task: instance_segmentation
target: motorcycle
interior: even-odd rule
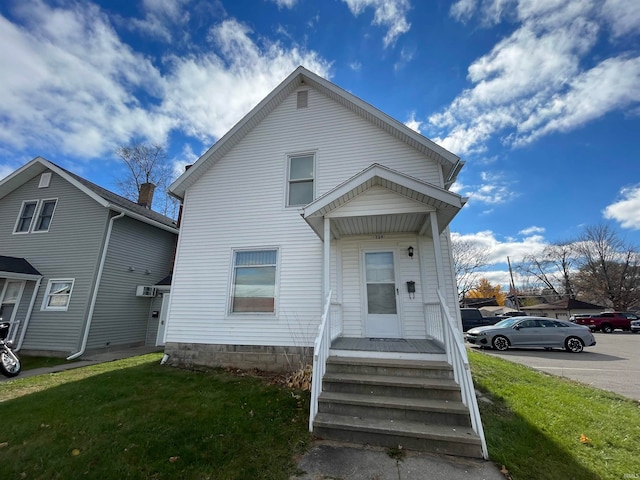
[[[1,323],[1,316],[0,319],[0,372],[7,377],[15,377],[21,372],[21,363],[19,358],[12,350],[13,345],[11,341],[6,341],[8,334],[10,325],[7,323]]]

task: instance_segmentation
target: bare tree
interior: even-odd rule
[[[616,234],[610,226],[606,225],[588,226],[576,246],[578,252],[580,256],[580,269],[576,277],[576,285],[579,286],[583,297],[588,297],[593,301],[606,304],[617,309],[625,310],[630,306],[640,301],[640,255],[635,247],[628,244]]]
[[[516,268],[523,277],[531,279],[529,282],[535,285],[540,285],[544,291],[558,298],[565,296],[571,298],[575,298],[575,293],[572,281],[572,274],[577,262],[577,254],[574,242],[568,241],[547,245],[540,254],[533,254],[525,256],[522,261]]]
[[[164,147],[157,144],[144,144],[140,143],[127,146],[119,146],[115,153],[126,165],[128,173],[124,178],[117,180],[117,185],[122,195],[133,201],[137,201],[141,186],[146,183],[151,183],[155,185],[155,194],[152,206],[154,210],[172,218],[176,218],[179,206],[177,200],[167,195],[166,191],[173,179],[173,170],[170,164]]]
[[[479,280],[481,269],[487,265],[489,257],[487,250],[467,239],[452,238],[452,252],[455,272],[458,288],[458,294],[461,301],[466,294],[474,288]]]

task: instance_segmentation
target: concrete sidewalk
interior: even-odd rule
[[[391,457],[386,449],[376,447],[320,441],[316,441],[313,446],[298,462],[299,474],[292,476],[289,480],[425,480],[505,480],[505,477],[497,466],[491,462],[482,460],[425,453],[424,452],[406,451],[398,461]]]

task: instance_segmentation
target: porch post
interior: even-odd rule
[[[444,270],[442,251],[440,240],[439,229],[436,212],[430,212],[430,219],[436,264],[436,271],[439,289],[444,296],[445,291]]]
[[[330,282],[330,236],[330,219],[324,216],[324,233],[323,237],[324,241],[323,244],[323,303],[326,299],[331,287]]]

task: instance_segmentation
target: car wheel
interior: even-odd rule
[[[583,341],[580,338],[576,337],[568,337],[565,342],[565,347],[567,351],[574,353],[579,353],[583,351],[584,345]]]
[[[506,337],[499,335],[495,337],[494,337],[492,341],[492,345],[494,349],[501,351],[506,351],[509,347],[509,341]]]
[[[613,332],[614,329],[613,328],[610,324],[603,324],[601,328],[602,332],[606,333],[610,333]]]

